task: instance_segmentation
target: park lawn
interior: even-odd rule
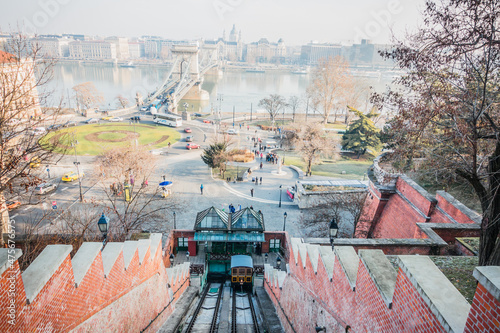
[[[373,162],[372,155],[368,158],[356,159],[355,158],[343,157],[336,161],[325,159],[319,163],[312,166],[312,174],[315,175],[331,177],[335,178],[354,179],[363,180],[365,173],[367,173],[368,169]],[[286,152],[285,163],[287,165],[293,165],[298,167],[305,172],[307,168],[306,162],[301,157],[294,153]],[[283,156],[282,151],[279,156]],[[341,173],[345,170],[345,174]]]
[[[338,123],[326,123],[328,124],[324,125],[324,128],[331,129],[336,129],[345,131],[347,127],[344,123],[340,123],[336,122]]]
[[[75,139],[79,142],[76,149],[77,155],[97,155],[109,149],[131,145],[133,141],[132,139],[118,142],[108,142],[104,140],[118,140],[127,137],[127,133],[113,132],[114,131],[125,131],[134,132],[134,126],[123,123],[118,123],[114,124],[96,124],[79,126],[71,128],[67,128],[50,133],[41,139],[42,143],[61,133],[69,133],[61,138],[60,143],[63,145],[70,146],[69,141]],[[180,140],[181,135],[177,130],[163,126],[153,126],[141,124],[135,124],[135,132],[139,134],[138,144],[149,150],[161,148],[167,146],[169,142],[172,144]],[[88,140],[87,135],[97,132],[105,132],[98,135],[98,140]],[[64,147],[55,148],[55,152],[64,153]],[[168,139],[163,137],[168,135]]]

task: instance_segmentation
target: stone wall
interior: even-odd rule
[[[381,250],[359,250],[357,255],[353,247],[336,247],[334,252],[330,246],[321,246],[304,243],[299,239],[291,238],[287,271],[279,271],[265,264],[265,288],[275,306],[283,326],[287,332],[311,332],[316,327],[326,327],[326,332],[345,332],[348,327],[354,332],[498,332],[500,328],[498,320],[500,289],[500,267],[477,267],[474,274],[479,283],[472,307],[427,256],[399,255],[397,269],[390,263]]]
[[[69,257],[72,247],[68,245],[49,245],[24,272],[20,272],[17,259],[21,254],[20,250],[8,249],[0,249],[0,288],[2,295],[0,299],[0,332],[29,332],[36,331],[59,332],[118,331],[122,332],[155,331],[172,311],[175,303],[189,283],[189,265],[182,265],[165,269],[162,251],[162,234],[152,234],[150,239],[120,243],[108,242],[102,252],[102,243],[84,243],[73,258]],[[16,252],[14,257],[10,251]]]

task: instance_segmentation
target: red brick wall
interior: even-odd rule
[[[425,222],[425,218],[420,214],[405,201],[398,194],[394,194],[390,199],[385,208],[378,222],[374,228],[373,234],[373,238],[413,238],[418,227],[417,227],[416,223],[420,223]]]
[[[396,184],[397,190],[423,213],[427,216],[431,215],[434,208],[436,202],[431,202],[427,197],[423,195],[412,186],[407,183],[402,177],[398,177]]]
[[[472,220],[465,214],[455,206],[443,197],[438,193],[436,194],[436,198],[438,201],[438,206],[449,215],[456,221],[459,223],[476,223]],[[434,221],[433,221],[435,223],[439,223]]]
[[[104,277],[101,253],[98,254],[84,278],[76,289],[70,255],[67,257],[31,303],[27,304],[20,270],[17,262],[0,277],[0,286],[2,293],[0,300],[0,332],[31,332],[39,330],[65,332],[75,328],[82,332],[92,331],[97,332],[111,331],[130,332],[137,332],[145,328],[169,302],[166,273],[160,244],[154,258],[150,260],[151,252],[148,250],[144,259],[140,265],[137,250],[126,271],[124,267],[123,254],[120,254],[108,276]],[[16,297],[16,312],[15,325],[10,325],[7,320],[9,298],[2,294],[11,286],[8,277],[15,277]],[[179,297],[188,284],[180,286],[184,281],[180,281],[172,287],[173,291],[180,290],[175,298]],[[155,321],[153,327],[160,326],[163,322]],[[188,272],[185,280],[189,279]]]
[[[500,302],[496,299],[479,283],[478,283],[475,295],[471,307],[466,326],[465,332],[470,333],[482,332],[483,333],[496,333],[500,332]]]
[[[290,251],[289,273],[286,277],[281,288],[274,284],[270,276],[266,274],[265,288],[274,304],[286,332],[313,332],[316,325],[328,327],[328,332],[345,332],[345,327],[350,326],[353,332],[447,332],[403,270],[399,268],[391,308],[386,304],[363,263],[360,260],[354,290],[353,291],[337,257],[335,259],[332,279],[330,279],[320,259],[316,274],[307,255],[305,268],[303,268],[302,257],[298,255],[296,266],[294,252]],[[467,332],[499,332],[500,310],[500,303],[479,284],[473,303],[467,328]]]

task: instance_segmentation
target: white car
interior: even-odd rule
[[[57,185],[56,184],[46,183],[42,183],[35,188],[34,192],[39,195],[43,195],[50,192],[54,191],[57,189]]]
[[[123,121],[123,118],[119,117],[114,117],[108,120],[111,122],[119,122]]]
[[[95,118],[92,118],[88,119],[84,122],[88,124],[94,123],[98,123],[99,121],[99,120]]]
[[[229,129],[228,131],[227,129],[227,134],[232,135],[237,135],[238,133],[239,132],[235,129]]]

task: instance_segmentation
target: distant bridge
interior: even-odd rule
[[[202,99],[201,83],[203,82],[203,76],[211,69],[218,65],[217,56],[217,49],[215,45],[204,45],[201,49],[198,44],[177,45],[173,45],[171,51],[174,55],[175,59],[169,72],[165,80],[159,88],[153,94],[149,96],[148,101],[150,103],[157,99],[167,102],[167,111],[173,112],[177,112],[178,103],[184,97],[189,94],[190,98],[197,99]]]

